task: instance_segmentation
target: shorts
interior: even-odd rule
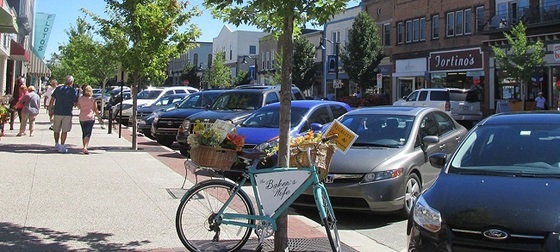
[[[72,116],[54,115],[53,120],[53,131],[56,133],[64,132],[70,132],[72,127]]]

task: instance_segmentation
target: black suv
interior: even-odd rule
[[[191,126],[198,120],[204,124],[212,124],[218,119],[231,122],[236,125],[248,117],[251,113],[265,105],[280,101],[280,85],[273,86],[255,85],[243,85],[227,91],[220,95],[208,110],[191,115],[184,120],[177,132],[176,139],[180,146],[180,153],[188,157],[188,149],[187,138],[191,131]],[[305,98],[301,91],[294,85],[292,85],[292,100],[303,100]]]
[[[207,90],[191,94],[173,109],[162,112],[155,116],[151,124],[150,133],[157,141],[157,142],[166,146],[171,146],[176,138],[177,132],[184,119],[189,116],[203,111],[214,102],[219,95],[225,92],[225,90]]]

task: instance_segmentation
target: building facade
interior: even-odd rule
[[[268,34],[264,32],[254,31],[233,31],[225,24],[217,37],[213,38],[213,52],[214,56],[218,52],[224,52],[225,58],[225,65],[230,68],[232,80],[242,71],[248,71],[251,82],[264,84],[264,80],[257,74],[260,70],[259,65],[260,60],[259,55],[259,39],[260,39]]]
[[[175,58],[170,61],[167,68],[168,76],[171,86],[175,86],[182,85],[181,75],[185,72],[185,69],[188,65],[196,67],[199,77],[203,77],[203,73],[212,63],[212,51],[213,49],[212,42],[196,42],[197,46],[185,53],[181,54],[179,58]]]

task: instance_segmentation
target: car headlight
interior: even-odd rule
[[[280,138],[276,137],[260,144],[256,145],[253,149],[257,150],[260,152],[265,152],[268,150],[274,149],[277,145],[278,147],[279,139]]]
[[[384,171],[375,172],[369,173],[364,176],[364,182],[369,182],[383,180],[387,179],[396,178],[403,175],[405,169],[401,168],[396,168],[398,169],[395,169]]]
[[[153,114],[153,124],[157,124],[158,120],[159,120],[159,118],[158,114]]]
[[[425,229],[431,232],[437,232],[441,230],[441,216],[440,212],[430,207],[425,200],[423,196],[420,196],[417,200],[413,209],[413,214],[412,212],[414,222]]]
[[[144,119],[137,119],[137,124],[140,125],[145,125],[146,123]]]
[[[188,132],[189,128],[190,128],[190,124],[191,122],[187,119],[185,119],[181,125],[180,129],[179,127],[179,132]]]

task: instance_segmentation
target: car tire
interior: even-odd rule
[[[180,145],[179,150],[182,155],[188,158],[190,158],[190,155],[188,147],[185,145]]]
[[[174,141],[171,139],[161,139],[157,138],[156,141],[160,144],[165,146],[170,147],[172,146]]]
[[[419,177],[414,173],[410,173],[406,179],[404,200],[402,212],[403,217],[409,218],[408,217],[413,206],[422,189],[422,186]]]

